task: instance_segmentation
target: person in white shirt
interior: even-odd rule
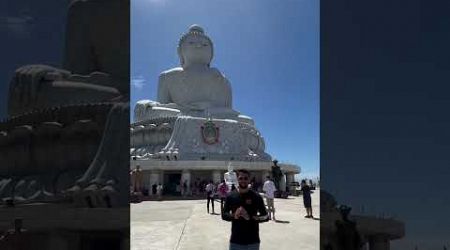
[[[274,183],[271,179],[269,175],[265,178],[267,179],[264,184],[263,186],[263,190],[265,194],[267,206],[268,208],[269,219],[276,220],[275,217],[274,198],[274,194],[276,190],[275,184]]]
[[[159,183],[157,187],[157,195],[159,200],[161,200],[162,197],[163,187],[161,183]]]
[[[209,205],[211,201],[212,209],[212,214],[214,214],[214,200],[215,190],[215,186],[211,180],[209,183],[210,184],[207,184],[205,189],[207,197],[207,211],[209,214]]]

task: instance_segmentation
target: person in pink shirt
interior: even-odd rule
[[[225,200],[229,189],[228,190],[228,186],[225,182],[225,180],[222,180],[221,184],[219,184],[218,188],[218,192],[221,203],[221,214],[223,209],[223,204]]]

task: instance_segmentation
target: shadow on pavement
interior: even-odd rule
[[[274,221],[277,223],[287,224],[291,222],[290,221],[276,220]]]

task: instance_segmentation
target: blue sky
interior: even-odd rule
[[[176,50],[178,40],[191,24],[200,24],[214,43],[214,57],[212,65],[222,71],[231,83],[233,95],[233,108],[253,118],[257,127],[266,139],[266,151],[282,162],[298,164],[302,167],[302,177],[319,176],[319,0],[287,0],[282,3],[272,0],[252,0],[248,1],[234,0],[221,1],[201,0],[187,1],[163,0],[133,0],[131,4],[131,69],[132,75],[131,100],[133,108],[137,100],[146,99],[156,100],[157,80],[161,71],[180,65]]]

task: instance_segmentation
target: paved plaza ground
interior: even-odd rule
[[[180,249],[195,250],[223,250],[228,249],[228,243],[231,230],[231,223],[222,220],[220,214],[220,203],[215,201],[215,215],[207,214],[206,209],[206,200],[172,200],[168,201],[146,201],[131,205],[131,250],[176,250]],[[277,250],[290,249],[314,250],[319,249],[319,240],[320,220],[304,218],[305,212],[301,197],[291,197],[287,199],[275,199],[276,215],[278,222],[272,221],[260,224],[261,250]],[[319,193],[317,189],[312,195],[313,212],[318,218],[319,210]]]

